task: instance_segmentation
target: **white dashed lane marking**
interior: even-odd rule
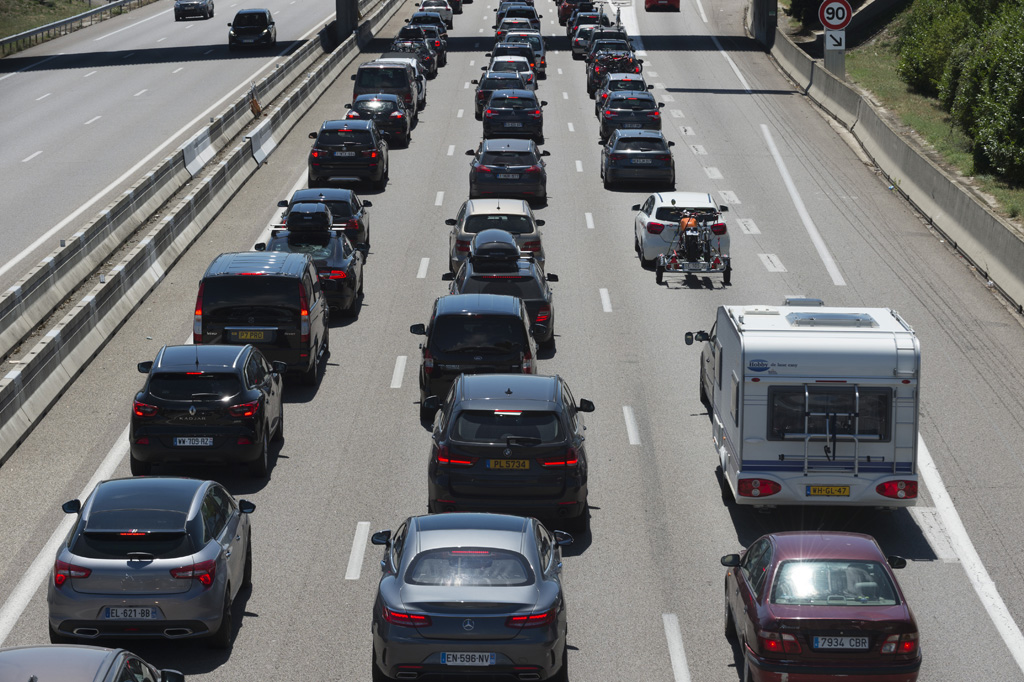
[[[599,292],[602,304],[603,311],[607,313],[612,312],[612,307],[609,294],[607,288],[600,288]]]
[[[449,156],[453,156],[454,154],[455,146],[453,145],[449,145],[447,152],[448,157]]]
[[[639,445],[641,444],[638,427],[632,406],[623,406],[623,414],[626,426],[628,440],[631,445]]]
[[[144,89],[140,91],[136,93],[135,93],[134,97],[138,97],[148,91],[148,89]]]
[[[787,272],[787,270],[776,254],[758,254],[759,258],[765,267],[770,272]]]
[[[574,127],[572,122],[567,122],[568,130],[570,132],[574,132]]]
[[[684,118],[684,114],[681,110],[675,109],[671,109],[669,113],[670,113],[671,117],[676,118]]]
[[[737,205],[741,204],[741,202],[733,191],[724,190],[719,192],[720,197],[721,195],[723,201],[727,204],[732,205]]]
[[[184,67],[180,67],[171,72],[173,73],[171,74],[176,74],[183,70]]]
[[[690,148],[694,155],[701,156],[707,155],[706,149],[701,145],[690,145]]]
[[[462,109],[458,109],[456,117],[458,118],[462,118],[464,114],[464,110]]]
[[[28,162],[30,161],[42,153],[42,151],[40,150],[23,159],[22,158],[22,163]]]
[[[439,190],[436,194],[434,206],[443,206],[444,192]]]
[[[663,622],[673,674],[674,682],[690,682],[690,677],[677,614],[663,614]]]
[[[586,211],[585,216],[585,220],[587,229],[594,229],[595,225],[592,213]]]
[[[713,180],[720,179],[724,177],[720,171],[717,167],[705,167],[704,170],[708,177]]]
[[[89,125],[98,120],[102,117],[101,116],[97,116],[84,123],[84,125]]]
[[[408,356],[402,356],[397,356],[390,387],[393,388],[401,388]]]
[[[360,576],[362,564],[370,529],[370,522],[360,521],[357,524],[349,560],[345,577],[348,580],[358,580]]]
[[[423,279],[426,278],[427,271],[429,264],[430,258],[422,258],[417,274],[417,278]]]
[[[53,93],[47,93],[37,98],[36,97],[36,101],[40,101],[50,96]]]
[[[94,70],[84,75],[83,78],[88,78],[98,72]]]
[[[737,222],[741,230],[745,234],[760,234],[760,230],[752,219],[738,219]]]
[[[580,160],[576,160],[575,163],[576,168],[577,172],[581,173],[583,172],[583,168],[582,163]]]

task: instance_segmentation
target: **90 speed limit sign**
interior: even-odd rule
[[[851,20],[852,10],[850,3],[846,0],[824,0],[820,6],[818,15],[821,23],[826,30],[841,30],[845,29]]]

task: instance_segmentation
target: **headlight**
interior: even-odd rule
[[[229,30],[229,34],[231,37],[235,37],[236,35],[234,29],[230,29],[232,30]]]

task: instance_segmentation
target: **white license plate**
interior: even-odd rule
[[[213,437],[176,437],[174,440],[174,446],[193,447],[209,447],[213,446]]]
[[[104,610],[104,618],[111,620],[138,620],[157,619],[161,617],[159,609],[151,607],[106,607]]]
[[[493,666],[496,662],[496,653],[462,652],[447,652],[441,654],[441,660],[443,664],[448,665],[479,666]]]
[[[522,127],[522,123],[520,122],[505,122],[504,125],[506,127]]]
[[[515,180],[520,178],[520,174],[497,174],[497,178],[500,179]]]
[[[626,123],[622,126],[627,129],[637,129],[641,127],[641,123]]]
[[[635,158],[630,161],[634,164],[652,164],[652,160],[651,159],[643,158]]]
[[[334,153],[335,157],[354,157],[356,152],[352,151],[340,151]]]
[[[869,648],[869,638],[864,636],[815,636],[813,639],[813,649],[836,649],[859,650],[865,650]]]

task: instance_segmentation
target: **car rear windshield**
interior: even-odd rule
[[[430,341],[431,348],[439,352],[460,352],[468,349],[479,352],[506,353],[521,353],[526,344],[523,322],[518,317],[489,315],[445,315],[435,319],[431,332]]]
[[[631,79],[611,80],[608,85],[610,91],[638,90],[642,90],[646,87],[644,83],[640,81]]]
[[[75,537],[70,550],[77,555],[90,558],[109,559],[127,558],[130,552],[145,552],[161,558],[171,558],[189,555],[196,551],[185,529],[186,514],[174,511],[150,509],[116,509],[93,513],[89,516],[85,529]]]
[[[405,580],[408,584],[461,587],[482,586],[492,587],[509,586],[526,586],[534,583],[534,575],[527,560],[521,554],[503,550],[460,547],[429,550],[418,554],[413,560],[405,574]]]
[[[522,84],[520,78],[484,78],[480,84],[480,89],[483,90],[491,90],[490,91],[507,88],[521,86]]]
[[[785,561],[778,568],[771,594],[771,602],[776,604],[797,605],[859,606],[864,605],[890,606],[899,603],[896,590],[887,572],[879,562],[864,561],[807,560],[803,561]]]
[[[655,218],[659,220],[678,222],[683,219],[685,213],[693,214],[698,213],[704,213],[709,211],[709,209],[704,209],[690,208],[675,206],[662,206],[657,209],[655,213]]]
[[[501,56],[520,56],[532,59],[534,55],[532,48],[526,43],[514,46],[504,45],[500,45],[494,48],[492,55],[496,57]]]
[[[378,114],[382,113],[389,114],[397,109],[396,102],[379,100],[371,100],[373,101],[357,102],[352,107],[358,111],[370,114]]]
[[[317,139],[317,146],[331,147],[338,146],[349,146],[354,145],[369,146],[373,143],[369,131],[365,130],[321,130]]]
[[[274,251],[296,253],[307,253],[315,260],[323,260],[330,257],[334,249],[334,244],[332,240],[332,233],[327,230],[320,232],[291,233],[286,236],[273,239],[268,246],[268,251]]]
[[[505,38],[506,42],[514,43],[517,42],[527,43],[531,46],[535,53],[541,52],[543,48],[541,38],[538,34],[514,34],[510,33]]]
[[[667,143],[663,140],[655,138],[651,139],[643,138],[628,138],[619,140],[615,147],[616,151],[668,151]]]
[[[515,61],[497,61],[491,64],[490,69],[491,71],[499,73],[518,72],[524,72],[530,70],[529,64],[525,62]]]
[[[255,13],[237,14],[232,23],[232,27],[262,27],[267,25],[266,16],[263,14]]]
[[[616,97],[609,102],[609,108],[621,110],[640,111],[646,111],[658,108],[652,99],[635,97]]]
[[[346,201],[329,200],[321,202],[327,205],[331,212],[332,216],[336,223],[338,218],[347,218],[352,216],[351,204]]]
[[[470,443],[505,443],[508,437],[528,438],[539,439],[539,443],[559,443],[564,440],[558,415],[553,412],[506,410],[496,410],[480,411],[472,410],[459,413],[452,427],[452,436],[455,440]]]
[[[152,396],[166,400],[181,401],[191,401],[199,399],[208,399],[217,400],[234,396],[243,391],[239,377],[234,374],[222,373],[160,372],[152,375],[149,384],[149,392]]]
[[[537,109],[538,103],[533,98],[528,98],[511,96],[507,97],[502,96],[492,98],[489,103],[489,107],[496,108],[519,110],[530,110]]]
[[[223,320],[236,320],[244,322],[247,315],[265,310],[286,311],[293,313],[297,322],[299,313],[299,295],[300,281],[296,278],[249,275],[229,276],[208,278],[204,281],[202,306],[204,317],[212,321]]]
[[[370,68],[358,70],[356,86],[362,89],[395,89],[408,87],[408,75],[403,68]]]
[[[534,231],[534,223],[528,216],[520,215],[472,215],[467,218],[462,229],[467,233],[475,234],[487,229],[499,229],[514,234],[528,234]]]
[[[513,295],[525,300],[534,300],[544,298],[544,293],[537,279],[531,276],[522,276],[514,274],[492,273],[494,274],[475,274],[467,278],[464,283],[462,293],[475,293],[505,295]]]
[[[485,165],[506,166],[528,166],[536,164],[536,157],[532,152],[526,151],[500,151],[498,152],[484,152],[481,157],[481,164]]]

